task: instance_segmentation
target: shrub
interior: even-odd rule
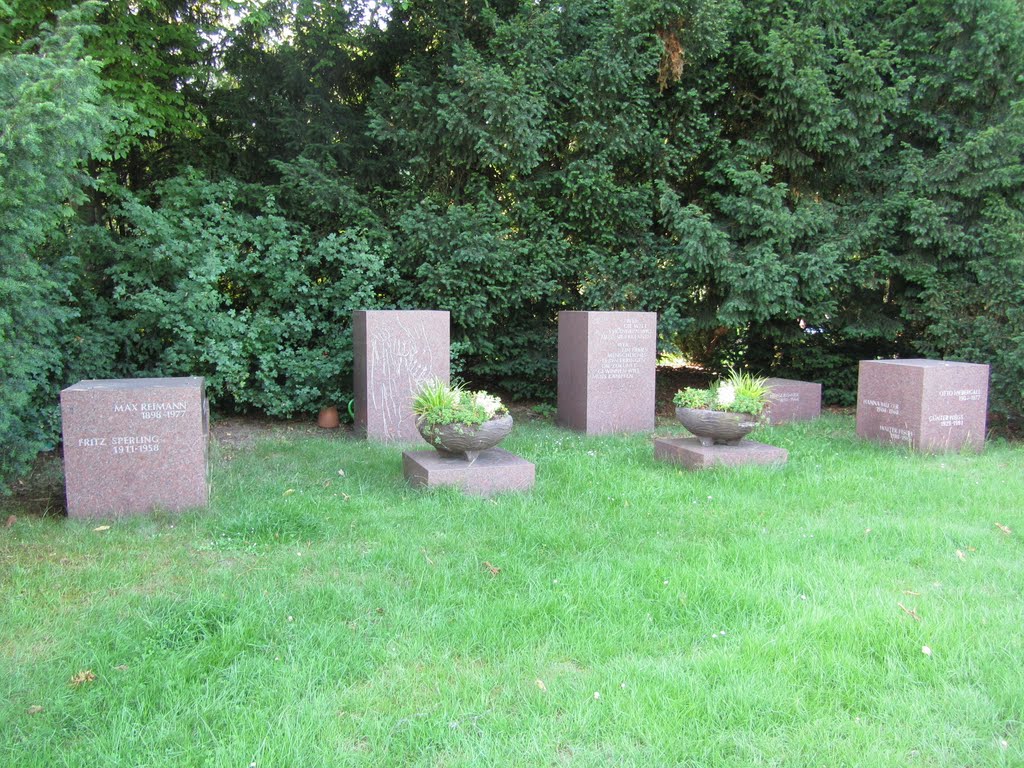
[[[317,238],[305,226],[286,219],[266,189],[256,189],[230,181],[212,182],[191,173],[159,185],[151,201],[127,193],[114,211],[123,235],[81,234],[95,258],[96,239],[106,238],[112,255],[102,271],[102,287],[112,301],[80,321],[87,330],[103,326],[121,329],[123,347],[117,368],[121,375],[142,376],[205,375],[211,400],[225,408],[250,409],[285,417],[344,402],[351,396],[352,347],[349,327],[352,310],[379,307],[378,286],[386,282],[388,242],[343,229]],[[77,293],[81,301],[98,286],[82,282]]]

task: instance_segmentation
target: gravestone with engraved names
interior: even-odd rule
[[[400,441],[423,442],[417,429],[411,406],[416,390],[424,381],[435,380],[450,381],[450,344],[449,311],[393,310],[353,311],[352,324],[354,359],[355,433],[368,439],[381,442]]]
[[[806,421],[818,418],[821,413],[822,387],[820,383],[778,378],[770,378],[765,381],[769,389],[769,394],[765,410],[765,418],[768,424],[775,425],[795,421]]]
[[[558,313],[558,424],[589,434],[640,432],[653,430],[655,418],[655,380],[657,341],[657,314],[652,312],[589,312],[568,311]]]
[[[203,377],[81,381],[61,392],[63,451],[68,516],[77,518],[126,516],[158,509],[176,511],[206,506],[209,500],[208,461],[209,414]]]
[[[989,365],[924,359],[860,361],[857,401],[857,436],[883,443],[900,445],[923,452],[949,452],[966,448],[977,451],[983,450],[986,429]]]

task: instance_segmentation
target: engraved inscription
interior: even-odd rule
[[[775,402],[783,403],[790,402],[800,402],[800,393],[797,391],[787,391],[777,392],[773,390],[769,390],[769,399]]]
[[[894,442],[901,442],[912,443],[914,435],[912,430],[884,425],[880,425],[879,430],[887,434],[890,440]]]
[[[900,411],[900,404],[870,399],[865,399],[861,402],[866,406],[873,407],[877,413],[895,415],[899,415]]]
[[[946,415],[935,414],[928,417],[929,423],[935,424],[941,427],[956,427],[965,425],[965,414],[944,414]]]
[[[938,396],[943,397],[954,398],[961,402],[981,401],[983,392],[979,389],[957,389],[955,390],[941,390]]]
[[[185,409],[180,410],[144,412],[140,414],[143,420],[148,420],[169,419],[180,418],[185,412]]]
[[[427,337],[427,331],[421,323],[396,322],[397,329],[385,326],[371,335],[368,341],[368,368],[369,396],[373,410],[379,414],[385,434],[399,434],[402,418],[410,412],[410,392],[414,385],[430,378],[435,366],[431,344]]]
[[[620,380],[633,379],[641,376],[645,366],[653,356],[653,350],[650,345],[651,333],[646,323],[637,318],[625,318],[617,328],[597,332],[596,339],[601,348],[612,347],[596,364],[592,376],[593,380]]]
[[[187,410],[187,403],[180,401],[174,402],[129,402],[115,403],[112,407],[114,413],[138,413],[142,420],[152,420],[180,418]]]
[[[160,448],[159,443],[143,443],[139,444],[132,444],[114,445],[111,452],[116,455],[133,454],[152,453],[159,452]]]
[[[125,436],[78,438],[78,447],[92,448],[99,447],[109,448],[111,454],[117,455],[158,452],[160,448],[160,438],[156,435],[123,435]]]

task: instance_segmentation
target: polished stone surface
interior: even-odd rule
[[[558,332],[558,424],[588,434],[628,433],[650,431],[655,427],[655,379],[657,344],[657,314],[650,312],[559,312]]]
[[[396,310],[353,311],[352,324],[354,364],[355,418],[354,430],[357,435],[379,442],[401,441],[423,442],[416,425],[411,403],[418,386],[425,381],[436,379],[450,381],[450,341],[449,312],[443,311]]]
[[[410,485],[417,488],[452,485],[458,487],[464,492],[477,495],[488,496],[507,491],[522,491],[531,489],[535,482],[535,465],[528,461],[501,448],[495,447],[482,452],[474,461],[442,456],[432,449],[403,452],[403,473]]]
[[[860,361],[857,402],[857,433],[860,437],[885,444],[902,445],[916,451],[940,453],[967,449],[980,452],[983,448],[986,430],[989,365],[922,359]]]
[[[775,425],[795,421],[805,421],[817,419],[821,415],[822,387],[820,383],[780,378],[769,378],[766,382],[769,388],[769,396],[764,415],[768,424]]]
[[[208,468],[209,421],[204,378],[195,377],[145,379],[86,380],[61,391],[63,453],[68,516],[77,518],[126,516],[161,509],[175,511],[206,506],[209,499]]]
[[[782,465],[788,461],[788,452],[784,449],[744,439],[737,445],[724,445],[702,446],[698,438],[655,438],[654,443],[654,454],[656,459],[676,464],[692,470],[706,469],[715,466],[770,465]]]

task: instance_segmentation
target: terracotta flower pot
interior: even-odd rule
[[[473,462],[482,451],[495,446],[511,432],[513,421],[511,415],[505,414],[478,425],[471,425],[460,423],[437,425],[427,423],[421,418],[417,420],[417,428],[426,442],[435,448],[441,456],[464,459]]]
[[[738,445],[741,439],[758,426],[759,422],[755,415],[748,413],[738,413],[676,407],[676,416],[683,426],[700,440],[702,446],[708,447],[714,444]]]
[[[329,429],[333,429],[338,428],[340,423],[338,409],[334,406],[322,408],[318,415],[317,424],[320,428]]]

